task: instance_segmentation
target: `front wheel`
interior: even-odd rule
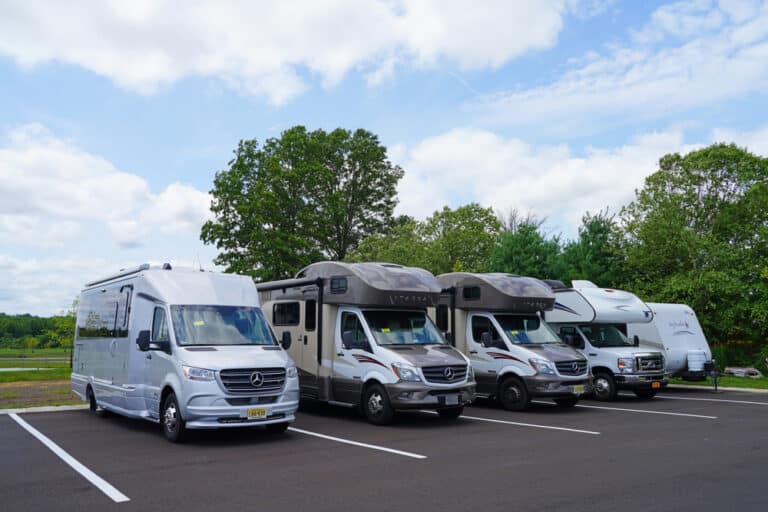
[[[522,381],[518,378],[514,377],[510,377],[503,381],[500,386],[498,400],[505,409],[513,411],[522,411],[529,405],[530,399],[527,389]]]
[[[89,410],[92,412],[97,412],[98,407],[92,387],[89,385],[86,390],[86,398],[89,404]]]
[[[186,424],[181,415],[177,399],[172,392],[164,400],[161,418],[164,434],[167,440],[174,443],[182,442],[186,433]]]
[[[613,376],[606,372],[600,372],[594,375],[594,394],[596,399],[600,401],[610,401],[614,400],[617,394],[617,389]]]
[[[363,411],[368,421],[375,425],[386,425],[392,423],[394,416],[394,411],[392,407],[386,390],[380,384],[373,384],[366,389],[364,393],[362,404]]]
[[[554,400],[558,407],[563,408],[571,408],[575,406],[578,402],[578,398],[574,397],[569,397],[565,398],[558,398]]]
[[[654,397],[657,393],[657,391],[652,389],[635,389],[634,392],[637,397],[641,399],[650,399]]]
[[[460,417],[464,410],[463,405],[458,407],[454,407],[442,409],[438,409],[437,411],[440,417],[444,419],[456,419]]]

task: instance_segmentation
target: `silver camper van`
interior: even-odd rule
[[[573,348],[563,343],[543,319],[543,314],[554,307],[554,295],[547,285],[537,279],[501,273],[470,273],[461,272],[439,275],[438,281],[444,289],[440,304],[431,312],[439,329],[448,333],[452,343],[469,358],[475,370],[478,396],[495,397],[507,410],[524,410],[532,398],[552,399],[559,407],[573,407],[582,395],[591,391],[591,379],[587,359]]]
[[[200,429],[263,425],[272,431],[283,432],[294,419],[299,394],[296,368],[290,357],[277,342],[259,306],[255,285],[250,277],[173,268],[168,263],[159,268],[145,264],[87,284],[79,297],[73,358],[72,389],[82,399],[88,402],[92,411],[102,408],[123,415],[161,423],[166,437],[173,442],[181,440],[187,429]]]
[[[384,263],[319,262],[311,265],[299,272],[295,279],[257,284],[267,317],[279,337],[290,346],[289,353],[297,363],[302,397],[349,407],[360,407],[368,420],[377,425],[390,423],[397,409],[433,409],[445,418],[456,418],[474,398],[475,382],[472,369],[467,358],[448,344],[427,315],[427,308],[437,305],[441,288],[433,275],[425,270]]]

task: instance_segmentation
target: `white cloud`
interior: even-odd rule
[[[751,152],[764,157],[768,157],[768,124],[754,131],[740,131],[721,129],[716,129],[712,131],[711,138],[712,142],[725,142],[727,143],[734,142],[740,147],[745,147]]]
[[[489,96],[472,106],[485,118],[496,123],[527,126],[538,125],[554,130],[591,130],[636,118],[661,118],[669,114],[706,106],[752,93],[764,94],[768,85],[768,3],[726,1],[716,4],[710,1],[693,0],[664,6],[655,11],[646,27],[630,34],[634,45],[614,45],[603,54],[590,53],[583,59],[574,59],[574,66],[553,82],[547,85]]]
[[[263,95],[277,105],[285,102],[309,88],[308,79],[317,75],[324,87],[332,87],[353,69],[367,70],[370,84],[378,83],[393,73],[394,62],[420,66],[433,66],[445,61],[464,69],[496,68],[528,51],[552,46],[562,26],[565,10],[577,11],[582,2],[523,0],[512,2],[497,0],[470,4],[456,0],[346,0],[263,2],[256,4],[242,0],[177,2],[171,1],[38,2],[27,0],[4,1],[0,22],[0,55],[8,55],[25,68],[54,61],[77,65],[108,78],[125,88],[147,94],[187,76],[217,77],[246,94]]]

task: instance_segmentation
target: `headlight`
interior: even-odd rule
[[[422,381],[415,367],[399,363],[392,363],[392,368],[394,372],[400,381],[416,382]]]
[[[286,374],[288,378],[293,378],[297,377],[297,368],[294,366],[289,366],[288,368],[287,366]]]
[[[187,366],[182,366],[184,376],[189,380],[202,381],[213,381],[215,378],[215,371],[207,369],[193,367]]]
[[[624,357],[622,358],[618,358],[617,363],[618,368],[621,373],[630,373],[634,371],[634,358],[628,357]]]
[[[470,380],[474,380],[475,376],[475,373],[473,367],[470,365],[468,365],[467,376],[467,380],[472,381]]]
[[[555,374],[555,369],[553,365],[549,360],[536,358],[530,358],[529,361],[531,365],[538,373],[545,374]]]

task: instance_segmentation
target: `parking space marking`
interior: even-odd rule
[[[574,407],[597,409],[616,411],[639,413],[653,414],[674,416],[698,418],[701,419],[708,419],[713,420],[719,418],[716,416],[712,416],[684,413],[669,412],[663,411],[654,411],[646,410],[611,407],[584,405],[579,404]],[[536,402],[540,404],[545,402]]]
[[[471,416],[462,415],[458,418],[474,421],[478,421],[509,425],[542,429],[562,431],[592,435],[600,435],[600,432],[563,427],[518,422]],[[436,411],[422,410],[420,412],[432,414],[438,414]]]
[[[369,444],[319,433],[291,427],[289,427],[288,430],[298,433],[350,445],[391,453],[416,459],[426,459],[427,456],[414,453],[389,448],[378,445]]]
[[[10,413],[9,417],[42,443],[67,464],[102,492],[114,501],[120,503],[130,501],[128,497],[123,494],[113,486],[86,467],[65,451],[49,438],[26,422],[15,413]]]
[[[744,401],[740,400],[718,399],[704,398],[682,397],[660,396],[655,397],[662,400],[666,399],[679,400],[704,401],[720,402],[741,404],[756,405],[768,406],[768,402]]]

